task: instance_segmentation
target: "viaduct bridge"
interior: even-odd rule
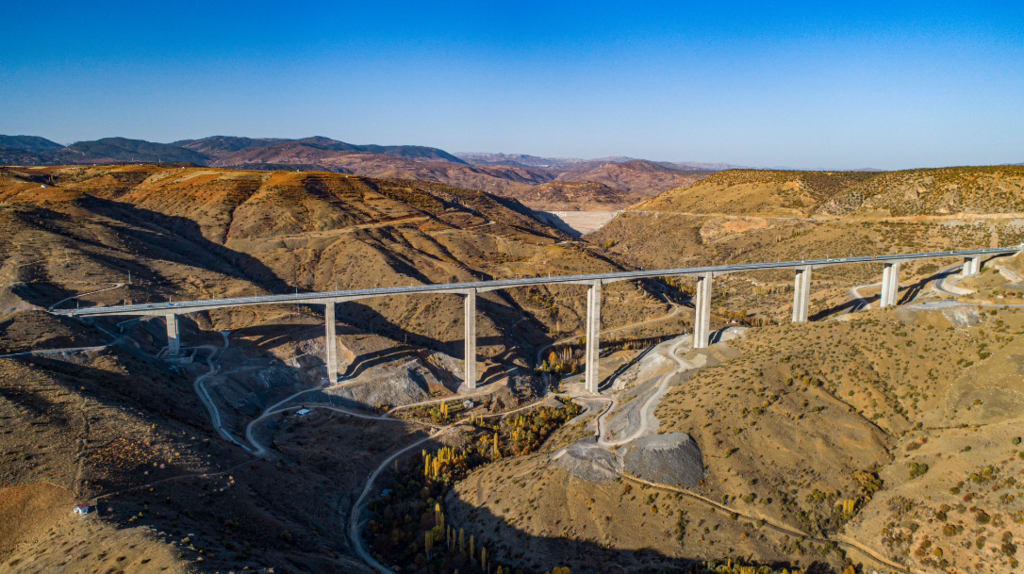
[[[710,342],[710,308],[713,277],[731,273],[767,270],[796,270],[792,322],[807,322],[812,269],[851,264],[878,264],[883,265],[881,307],[897,305],[900,266],[902,262],[941,258],[963,258],[962,275],[969,276],[980,273],[983,257],[1014,254],[1024,250],[1023,244],[1019,246],[984,249],[763,263],[755,263],[672,269],[629,271],[609,273],[380,288],[143,304],[51,311],[55,313],[75,317],[129,316],[163,316],[166,321],[169,355],[177,356],[181,349],[177,315],[234,307],[274,304],[325,305],[325,360],[330,384],[337,383],[338,373],[335,306],[339,303],[377,297],[388,297],[421,294],[448,293],[464,297],[465,321],[464,383],[467,389],[474,389],[477,383],[476,354],[476,297],[481,292],[544,285],[580,284],[588,286],[585,331],[585,387],[592,393],[598,392],[598,360],[602,286],[613,282],[663,277],[696,276],[694,348],[706,348]]]

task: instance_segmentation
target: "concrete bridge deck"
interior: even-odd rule
[[[169,353],[175,355],[180,348],[176,315],[242,306],[280,304],[325,305],[328,379],[335,383],[337,376],[334,304],[375,297],[446,293],[465,296],[466,323],[464,379],[468,388],[474,388],[476,381],[476,294],[488,291],[544,285],[579,284],[588,286],[586,333],[586,387],[596,393],[598,386],[596,366],[599,348],[601,285],[613,282],[675,276],[693,276],[698,278],[698,287],[695,299],[696,323],[694,346],[699,349],[708,346],[710,333],[710,305],[713,277],[736,272],[791,269],[796,271],[793,322],[805,322],[808,317],[811,269],[849,264],[883,264],[881,306],[896,305],[900,263],[916,260],[959,257],[964,259],[963,273],[971,276],[980,272],[982,257],[1013,254],[1024,250],[1024,245],[970,250],[820,259],[795,261],[739,264],[684,268],[614,272],[608,273],[407,286],[186,301],[56,310],[50,313],[76,317],[133,316],[165,316],[167,323]]]

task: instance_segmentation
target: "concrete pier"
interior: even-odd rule
[[[693,346],[696,349],[709,347],[710,339],[710,309],[712,290],[712,284],[713,274],[709,271],[697,277],[697,287],[695,299],[695,324]]]
[[[880,307],[883,308],[897,305],[898,301],[900,262],[886,263],[883,269],[882,289],[880,301]]]
[[[808,322],[810,289],[811,265],[804,268],[796,270],[794,289],[793,317],[793,323]]]
[[[476,296],[481,292],[550,285],[587,285],[588,289],[586,320],[585,383],[587,390],[597,393],[599,383],[598,370],[601,318],[601,291],[605,283],[669,277],[696,277],[697,285],[694,301],[695,309],[694,348],[707,348],[710,344],[710,314],[713,276],[764,270],[778,271],[786,268],[796,272],[793,317],[794,322],[808,321],[811,268],[856,264],[884,264],[880,307],[896,306],[898,298],[900,262],[963,258],[963,275],[975,275],[981,272],[982,258],[1024,254],[1024,244],[1013,246],[970,250],[859,256],[855,257],[750,263],[683,268],[623,271],[562,276],[526,277],[486,281],[383,287],[304,293],[241,297],[50,310],[54,314],[80,318],[118,316],[163,317],[166,322],[169,356],[176,357],[182,352],[177,315],[259,305],[325,305],[325,362],[330,383],[338,383],[338,356],[335,317],[337,303],[373,298],[445,293],[465,296],[464,382],[470,390],[477,386],[476,341]]]
[[[325,361],[327,368],[328,380],[329,384],[337,384],[338,378],[337,343],[336,327],[335,302],[331,301],[325,305]]]
[[[602,282],[598,280],[591,284],[588,289],[587,300],[587,310],[585,330],[586,343],[585,348],[585,387],[588,391],[597,394],[599,382],[598,364],[599,358],[601,299]]]
[[[467,390],[476,389],[477,377],[476,348],[476,309],[477,289],[470,289],[465,296],[464,305],[465,318],[464,321],[465,326],[464,345],[464,383]]]
[[[177,357],[180,353],[181,346],[180,341],[179,328],[176,314],[165,314],[168,343],[168,355],[171,357]]]
[[[965,258],[962,270],[962,276],[965,277],[973,276],[979,274],[981,270],[981,256],[974,256]]]

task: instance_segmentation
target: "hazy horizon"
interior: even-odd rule
[[[317,134],[354,143],[433,146],[452,152],[502,153],[571,158],[634,157],[659,161],[720,163],[756,167],[878,169],[1019,163],[1024,161],[1024,33],[1024,8],[1010,2],[968,6],[949,3],[845,6],[736,4],[725,7],[685,4],[624,8],[617,4],[483,6],[471,3],[441,8],[413,3],[383,6],[321,4],[286,11],[271,4],[251,3],[244,14],[231,7],[187,3],[173,10],[109,2],[101,9],[73,4],[11,6],[10,21],[47,21],[43,39],[35,27],[12,27],[0,41],[0,133],[38,135],[63,143],[114,136],[168,142],[213,134],[293,138]]]

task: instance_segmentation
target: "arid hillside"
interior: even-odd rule
[[[485,191],[515,198],[535,209],[559,209],[558,204],[564,201],[560,194],[564,188],[544,184],[559,182],[587,184],[594,183],[606,186],[610,192],[621,197],[612,204],[602,194],[593,196],[581,195],[575,198],[574,209],[614,209],[680,186],[689,185],[712,172],[676,169],[652,162],[637,160],[625,162],[584,162],[568,166],[536,167],[517,163],[468,165],[461,162],[451,162],[435,155],[412,156],[371,153],[355,153],[351,150],[311,147],[299,140],[266,147],[254,147],[216,156],[211,165],[250,169],[287,169],[289,165],[297,169],[321,169],[381,178],[414,179]]]
[[[1024,209],[1024,169],[1020,166],[984,166],[910,170],[891,172],[829,172],[754,170],[730,170],[717,173],[690,186],[674,189],[638,206],[639,211],[684,213],[804,217],[814,215],[838,215],[901,216],[1018,213]]]
[[[41,168],[8,172],[0,187],[6,225],[7,257],[0,268],[6,276],[10,292],[33,305],[43,306],[68,295],[128,282],[128,271],[133,271],[132,285],[95,294],[97,303],[215,297],[257,292],[272,293],[466,281],[488,278],[605,271],[621,268],[617,262],[533,218],[532,212],[513,200],[442,185],[402,180],[377,180],[331,173],[249,172],[203,168],[164,168],[149,166]],[[572,333],[579,325],[585,298],[581,289],[569,287],[488,294],[482,307],[481,334],[486,339],[498,329],[513,339],[536,345],[549,336]],[[355,322],[422,336],[444,345],[461,340],[461,299],[441,296],[415,300],[387,300],[343,305],[338,313]],[[610,322],[630,322],[648,313],[664,312],[664,303],[625,283],[612,292],[639,292],[635,305],[615,306],[605,317]],[[505,348],[496,337],[494,350],[481,349],[485,355],[501,354]]]
[[[663,395],[649,393],[658,364],[642,360],[635,380],[627,375],[613,408],[634,417],[640,404],[655,396],[656,438],[689,436],[699,457],[697,480],[687,483],[677,469],[695,463],[653,448],[642,459],[630,461],[631,444],[601,449],[595,444],[593,416],[574,421],[537,453],[501,461],[473,472],[455,486],[445,503],[452,520],[496,556],[533,570],[562,558],[575,570],[666,568],[729,557],[811,571],[841,571],[851,564],[859,571],[971,571],[981,560],[983,572],[1015,572],[1023,511],[1019,481],[1024,465],[1019,429],[1024,409],[1018,395],[1022,387],[1014,357],[1019,355],[1024,319],[1018,309],[987,312],[970,306],[934,308],[911,306],[897,310],[871,311],[838,321],[759,328],[705,351],[683,350],[678,357],[694,370],[668,378]],[[603,421],[610,437],[620,423],[614,414]]]
[[[1007,214],[1024,212],[1024,165],[914,170],[882,173],[846,190],[824,205],[822,211],[842,215],[855,214],[901,216],[946,216],[962,214]]]
[[[0,136],[0,164],[21,165],[168,163],[248,170],[289,171],[324,171],[378,178],[413,179],[484,191],[519,199],[535,209],[553,209],[559,198],[550,199],[533,188],[554,180],[600,183],[634,197],[617,203],[625,205],[672,188],[691,183],[720,168],[715,164],[678,164],[621,158],[594,160],[554,160],[530,156],[495,154],[469,154],[489,159],[469,162],[438,148],[410,145],[358,145],[319,136],[296,139],[219,136],[165,143],[116,137],[74,143],[66,147],[43,138],[31,136]],[[575,210],[616,209],[598,197],[591,203],[582,195]]]
[[[1013,245],[1024,242],[1024,223],[1014,215],[1014,202],[1024,200],[1020,166],[996,166],[886,173],[848,172],[794,172],[747,170],[723,171],[688,187],[673,190],[634,206],[586,239],[606,246],[636,267],[665,268],[717,264],[964,249]],[[790,306],[792,277],[787,273],[762,273],[721,277],[720,284],[730,292],[730,311],[756,313],[774,321],[783,320]],[[850,288],[877,282],[880,270],[876,264],[814,271],[814,307],[820,309],[847,301]],[[904,266],[902,278],[906,283],[922,279],[957,261],[952,260]],[[920,191],[908,194],[910,183],[920,184]],[[856,201],[857,208],[840,208]]]
[[[604,271],[623,268],[615,258],[546,226],[515,200],[428,182],[381,180],[333,173],[257,172],[222,169],[133,165],[129,166],[5,168],[0,176],[0,351],[0,467],[0,511],[7,527],[0,529],[0,570],[14,572],[60,571],[217,572],[275,568],[277,572],[364,571],[349,546],[344,524],[366,476],[397,449],[427,438],[423,424],[382,417],[390,408],[453,396],[462,373],[463,308],[460,296],[425,296],[337,305],[342,384],[325,389],[322,310],[274,306],[191,314],[181,318],[184,359],[167,361],[163,319],[113,318],[87,322],[50,315],[46,309],[142,302]],[[539,349],[558,339],[579,340],[586,296],[581,286],[483,293],[478,303],[478,358],[484,391],[474,397],[481,413],[500,412],[536,395],[545,380],[531,371]],[[687,321],[657,284],[620,283],[606,290],[605,326],[632,328],[645,338],[685,328]],[[80,519],[71,514],[72,505],[93,502],[99,515]],[[307,419],[294,416],[303,399],[317,411]]]
[[[954,260],[906,264],[901,273],[905,305],[895,310],[862,309],[876,299],[879,265],[814,270],[810,324],[789,324],[792,272],[715,277],[712,327],[729,329],[711,349],[690,349],[692,279],[613,283],[603,290],[601,374],[607,387],[599,397],[582,391],[579,379],[585,292],[581,286],[487,292],[478,300],[479,390],[461,393],[463,299],[445,294],[338,304],[340,382],[325,382],[322,309],[281,305],[188,314],[181,318],[185,356],[171,360],[162,318],[75,320],[45,310],[95,305],[610,271],[619,269],[1005,245],[1024,240],[1023,227],[1011,213],[898,216],[868,202],[847,214],[834,213],[842,198],[885,175],[731,171],[654,198],[582,241],[574,240],[513,199],[436,183],[325,172],[257,171],[166,165],[6,167],[0,174],[0,517],[0,570],[177,572],[365,570],[371,561],[413,572],[551,571],[557,564],[579,572],[673,568],[722,574],[781,571],[836,572],[909,567],[917,571],[968,570],[979,555],[998,574],[1017,568],[1020,474],[1018,344],[1024,321],[1016,310],[982,306],[1022,300],[1024,267],[1016,258],[991,261],[980,276],[955,281],[942,273]],[[975,198],[1016,181],[978,167]],[[601,184],[553,182],[561,194],[611,195]],[[96,513],[82,519],[70,514],[70,505],[94,503]]]
[[[266,313],[260,325],[232,332],[232,349],[224,348],[228,336],[185,323],[188,351],[185,361],[169,362],[161,355],[162,325],[149,321],[93,327],[78,323],[46,325],[53,318],[38,312],[0,314],[0,329],[5,345],[18,347],[27,320],[40,329],[70,330],[71,344],[98,344],[81,351],[0,358],[0,571],[15,573],[60,572],[216,572],[248,570],[297,572],[332,570],[366,572],[361,563],[347,555],[344,531],[330,527],[349,506],[360,478],[381,462],[387,451],[420,437],[417,426],[393,424],[383,426],[345,418],[312,433],[301,421],[286,423],[287,412],[273,420],[284,447],[272,461],[254,457],[216,433],[195,387],[203,380],[226,420],[249,420],[266,406],[262,402],[302,388],[302,371],[275,357],[292,358],[303,338],[302,320]],[[289,341],[270,340],[259,327],[270,324]],[[72,515],[73,505],[92,504],[90,516]],[[58,348],[65,340],[37,340],[38,348]],[[252,378],[247,388],[233,381],[243,373]],[[318,444],[335,444],[332,449],[314,448]],[[116,339],[103,331],[119,331]]]
[[[562,181],[577,182],[591,181],[604,184],[612,188],[631,193],[639,197],[649,197],[657,195],[667,190],[689,185],[706,177],[713,172],[689,170],[684,171],[661,164],[643,160],[635,160],[626,162],[604,163],[598,165],[586,164],[574,168],[559,175],[558,179]]]
[[[552,181],[531,188],[522,192],[517,196],[520,201],[537,209],[553,211],[580,211],[588,208],[592,211],[613,211],[625,208],[637,201],[637,196],[603,184],[590,181],[569,182],[565,181]]]
[[[801,217],[815,213],[820,205],[856,185],[877,175],[870,172],[813,172],[758,170],[731,170],[715,174],[692,185],[671,190],[637,206],[637,211],[668,212],[694,214],[715,214],[781,216]]]

